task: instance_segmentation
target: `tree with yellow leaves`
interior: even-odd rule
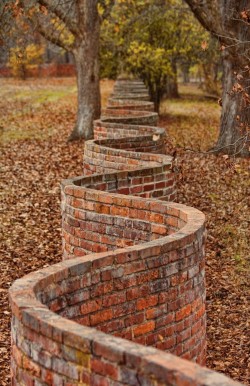
[[[93,120],[99,118],[101,109],[100,100],[99,71],[99,39],[100,23],[113,4],[113,0],[63,0],[59,1],[53,0],[2,0],[0,3],[0,22],[8,20],[5,24],[6,27],[13,25],[13,19],[17,22],[30,27],[31,31],[37,31],[47,40],[71,53],[74,57],[75,61],[77,77],[78,99],[78,104],[76,124],[69,138],[71,140],[82,138],[88,139],[93,137]],[[101,17],[99,13],[99,8],[102,13]]]
[[[8,65],[11,70],[13,76],[18,77],[16,78],[26,79],[27,74],[27,70],[28,70],[42,63],[44,51],[44,47],[36,44],[32,43],[23,48],[19,47],[11,48],[10,53],[9,61]]]
[[[112,61],[112,67],[116,62],[119,70],[126,70],[133,73],[144,81],[148,87],[151,97],[154,102],[156,111],[159,110],[160,102],[164,95],[174,97],[178,97],[177,81],[177,66],[183,63],[190,62],[202,52],[201,45],[203,40],[209,39],[209,35],[204,30],[195,19],[186,5],[180,0],[117,0],[108,19],[102,24],[101,43],[101,51],[102,57],[106,66],[111,66],[109,59]]]

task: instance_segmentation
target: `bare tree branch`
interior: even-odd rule
[[[55,35],[51,29],[45,28],[37,19],[37,24],[36,28],[39,33],[47,40],[56,45],[66,50],[67,51],[69,51],[69,46],[67,46],[59,36],[55,36]]]
[[[50,3],[49,1],[45,0],[37,0],[40,5],[45,7],[47,8],[49,12],[53,12],[59,19],[63,21],[71,33],[75,36],[79,36],[80,34],[80,30],[74,20],[67,14],[66,15],[59,6],[56,6]]]

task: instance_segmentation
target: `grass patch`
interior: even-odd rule
[[[72,129],[73,128],[76,115],[77,99],[77,90],[75,78],[54,78],[50,79],[30,79],[23,81],[12,79],[1,79],[2,86],[0,90],[0,139],[1,143],[30,139],[40,140],[44,140],[59,130],[58,121],[64,120],[65,125],[71,124]],[[106,105],[108,96],[112,92],[114,81],[104,80],[101,83],[101,88],[102,106]]]
[[[29,79],[26,81],[16,81],[13,79],[3,81],[3,86],[0,92],[1,99],[0,102],[0,141],[4,143],[23,140],[44,140],[53,134],[58,128],[53,119],[57,116],[61,108],[65,105],[65,111],[68,111],[67,104],[73,109],[76,104],[76,86],[74,78],[68,79],[52,79],[48,81],[44,79],[34,80]]]
[[[196,85],[181,85],[180,88],[181,97],[177,99],[167,99],[162,103],[160,113],[161,117],[160,121],[160,125],[166,127],[169,135],[172,139],[174,146],[193,149],[203,151],[207,150],[212,147],[216,140],[218,133],[220,114],[221,109],[216,101],[206,98],[202,91],[198,89]]]
[[[55,102],[62,98],[66,97],[69,94],[75,94],[76,92],[76,86],[74,87],[70,87],[59,89],[50,90],[52,89],[25,90],[20,92],[17,92],[15,96],[17,99],[26,101],[29,100],[32,105],[41,104],[41,103],[50,102]]]

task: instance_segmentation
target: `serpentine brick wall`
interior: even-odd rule
[[[142,83],[119,81],[114,89],[118,99],[112,98],[101,120],[95,122],[95,140],[85,142],[83,169],[84,176],[62,181],[62,206],[63,262],[28,275],[14,283],[10,290],[10,299],[12,310],[12,384],[33,386],[54,385],[70,386],[75,385],[111,386],[126,385],[142,386],[169,385],[189,386],[194,385],[234,385],[238,384],[197,364],[205,364],[205,319],[204,244],[205,238],[204,215],[196,209],[172,202],[177,198],[172,167],[172,158],[164,154],[164,130],[156,127],[157,115],[152,112],[152,103],[146,102],[147,111],[139,111],[145,106],[145,102],[127,100],[122,96],[146,94]],[[125,110],[132,105],[133,109]]]

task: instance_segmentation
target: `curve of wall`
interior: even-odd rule
[[[174,178],[172,167],[172,158],[164,154],[164,130],[156,127],[157,115],[149,108],[145,111],[138,111],[146,102],[131,102],[121,97],[132,94],[133,88],[138,88],[136,96],[145,94],[144,86],[138,82],[117,82],[118,103],[113,96],[111,105],[122,109],[111,108],[104,111],[103,118],[95,123],[95,140],[85,142],[84,161],[84,176],[62,181],[62,194],[63,262],[28,275],[14,283],[10,290],[10,299],[12,311],[12,385],[98,385],[102,386],[129,385],[236,385],[236,383],[184,359],[205,363],[205,322],[204,246],[205,236],[204,215],[196,209],[172,202],[176,197]],[[137,107],[128,111],[129,104]]]

